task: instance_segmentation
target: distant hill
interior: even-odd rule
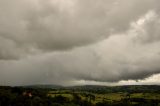
[[[92,92],[107,93],[112,93],[123,92],[127,92],[134,93],[132,92],[136,93],[137,91],[137,93],[141,92],[139,93],[152,92],[150,93],[156,92],[160,92],[160,86],[158,85],[133,85],[117,86],[104,86],[90,85],[86,85],[84,86],[80,86],[68,87],[68,89],[76,90],[85,91]]]
[[[136,93],[135,92],[139,93],[139,92],[143,93],[147,92],[151,92],[151,93],[155,92],[159,93],[160,91],[160,86],[158,85],[133,85],[117,86],[103,86],[93,85],[77,86],[70,86],[66,87],[58,85],[31,85],[27,86],[23,86],[23,87],[28,88],[36,88],[51,89],[65,89],[69,90],[82,91],[92,92],[101,93],[110,93],[125,92],[134,93],[132,92]]]
[[[36,88],[49,89],[57,89],[64,88],[62,86],[58,85],[49,85],[41,84],[37,84],[35,85],[31,85],[23,86],[21,87],[28,88]]]

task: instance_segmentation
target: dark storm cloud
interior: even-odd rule
[[[46,0],[48,1],[40,0],[16,0],[12,1],[8,0],[0,0],[0,83],[3,84],[16,85],[27,84],[42,83],[69,84],[69,82],[82,80],[93,81],[100,81],[109,82],[132,79],[136,80],[141,79],[160,72],[159,61],[160,63],[160,34],[160,15],[159,0]]]

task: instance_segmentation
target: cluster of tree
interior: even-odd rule
[[[51,99],[46,96],[47,91],[38,89],[34,89],[17,87],[0,87],[0,106],[49,106],[51,104],[50,100]]]
[[[94,97],[91,95],[87,95],[89,99],[85,100],[82,100],[80,96],[78,94],[74,93],[71,95],[73,95],[73,99],[71,101],[69,98],[58,95],[54,97],[48,96],[48,92],[51,91],[47,89],[33,88],[35,89],[31,88],[15,87],[2,87],[1,85],[0,90],[0,106],[90,106],[92,105],[91,100]]]

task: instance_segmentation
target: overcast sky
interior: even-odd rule
[[[18,85],[41,84],[77,85],[91,84],[106,85],[117,85],[140,84],[160,84],[160,8],[160,0],[0,0],[0,85]]]

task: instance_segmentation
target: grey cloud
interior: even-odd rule
[[[12,1],[6,0],[0,0],[0,84],[7,85],[20,85],[44,83],[65,84],[70,84],[70,82],[84,80],[88,81],[107,82],[117,82],[115,81],[134,79],[132,80],[143,79],[151,75],[159,73],[160,67],[158,63],[160,62],[160,51],[159,47],[160,43],[159,36],[160,33],[159,28],[160,28],[159,19],[160,15],[159,10],[159,0],[89,0],[50,0],[46,1],[42,0],[16,0]]]
[[[67,1],[63,0],[50,0],[46,1],[40,0],[22,0],[24,1],[16,0],[12,1],[6,0],[1,0],[0,2],[1,6],[0,10],[1,16],[0,25],[1,23],[0,32],[0,36],[4,37],[10,40],[16,44],[14,45],[21,45],[20,51],[16,53],[21,56],[21,52],[26,51],[26,53],[32,53],[34,48],[34,51],[38,50],[43,52],[57,50],[64,50],[74,48],[78,46],[84,46],[104,39],[109,36],[113,33],[118,33],[123,32],[127,30],[131,22],[136,20],[150,10],[155,8],[157,4],[157,0],[144,0],[140,1],[136,0],[129,0],[131,1],[125,0],[121,1],[117,0],[101,0],[97,1],[93,0],[71,0]],[[15,46],[14,50],[18,49]]]

